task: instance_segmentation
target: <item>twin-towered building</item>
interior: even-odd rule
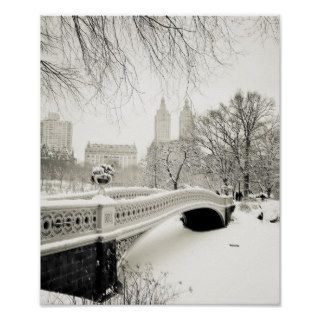
[[[164,98],[161,99],[160,107],[157,111],[155,118],[155,142],[167,142],[171,140],[171,116],[166,107]],[[187,99],[186,100],[183,109],[180,113],[179,122],[179,139],[185,139],[190,138],[194,127],[194,121],[192,112]]]

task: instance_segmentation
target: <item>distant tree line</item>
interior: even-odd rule
[[[87,168],[77,164],[76,160],[74,156],[73,152],[69,152],[66,148],[57,149],[59,148],[51,148],[44,144],[41,147],[41,190],[45,190],[49,191],[54,187],[58,187],[61,191],[63,188],[63,183],[67,182],[69,188],[74,190],[79,188],[78,184],[82,184],[82,188],[87,180],[85,177],[89,176],[90,172]],[[53,181],[56,181],[58,185],[53,186]]]

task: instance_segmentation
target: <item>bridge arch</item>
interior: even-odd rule
[[[223,216],[219,210],[208,207],[202,207],[194,209],[183,211],[181,219],[184,225],[190,229],[196,231],[206,231],[225,227],[225,221]]]

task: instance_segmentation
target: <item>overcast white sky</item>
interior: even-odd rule
[[[131,144],[135,143],[137,147],[139,160],[146,154],[146,150],[154,138],[154,117],[160,104],[160,98],[164,95],[167,107],[171,114],[172,123],[171,124],[172,138],[178,138],[178,123],[179,111],[182,109],[185,97],[184,90],[168,95],[162,91],[159,85],[149,76],[144,75],[141,84],[145,93],[142,96],[142,102],[133,101],[122,108],[122,117],[119,125],[113,114],[107,116],[107,106],[99,106],[95,114],[86,114],[69,111],[63,112],[64,119],[72,121],[73,125],[73,146],[76,158],[80,161],[84,161],[84,152],[87,142],[110,144]],[[279,110],[280,92],[280,45],[271,40],[264,42],[256,42],[242,43],[246,53],[238,57],[231,67],[223,68],[218,75],[214,75],[201,86],[202,94],[196,92],[190,94],[191,102],[194,111],[199,114],[208,109],[215,107],[221,102],[227,103],[239,88],[244,91],[257,91],[263,95],[274,98],[277,107]],[[53,112],[56,108],[54,105],[49,107]]]

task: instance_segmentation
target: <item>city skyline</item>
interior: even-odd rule
[[[88,141],[84,151],[84,162],[94,165],[107,162],[117,163],[117,165],[123,169],[131,165],[137,165],[137,150],[135,142],[132,144],[109,144],[97,143]],[[73,137],[73,127],[71,122],[67,121],[61,121],[58,113],[49,112],[46,118],[41,121],[41,146],[46,145],[47,147],[59,150],[65,148],[70,152],[73,152],[72,135]],[[163,96],[154,118],[154,136],[153,141],[158,142],[168,142],[176,140],[171,137],[171,118],[170,114],[166,108],[165,100]],[[193,114],[189,104],[189,100],[185,99],[184,105],[182,109],[179,113],[179,139],[187,138],[193,125]]]

